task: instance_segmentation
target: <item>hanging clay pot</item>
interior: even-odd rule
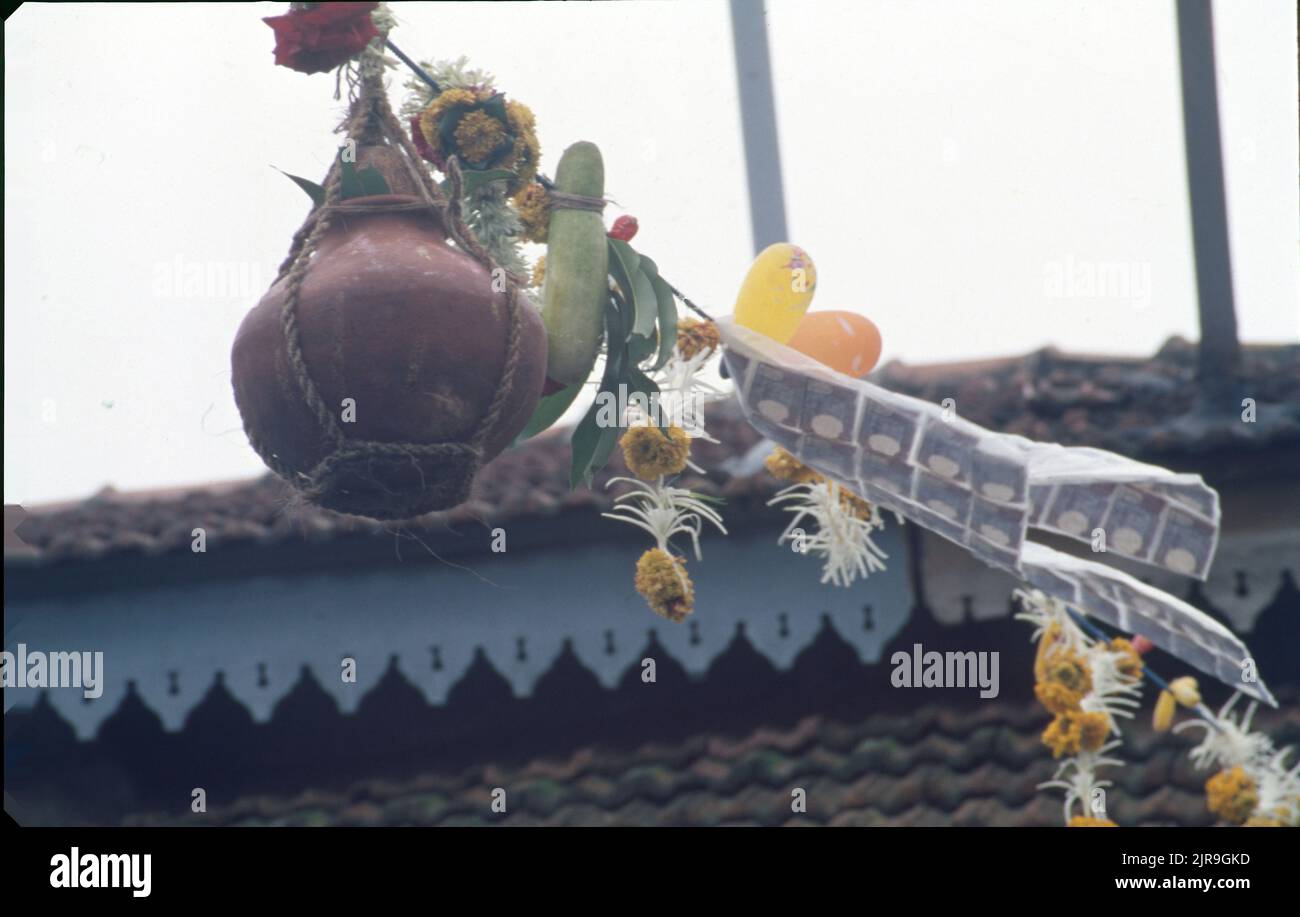
[[[477,469],[507,446],[526,424],[537,404],[545,377],[546,335],[537,310],[522,291],[494,282],[490,268],[463,248],[449,245],[444,214],[413,196],[398,194],[347,199],[327,209],[328,226],[315,239],[315,254],[301,255],[295,308],[284,308],[294,271],[282,276],[246,317],[233,344],[233,391],[251,442],[266,463],[316,503],[333,510],[384,519],[408,518],[465,501]]]

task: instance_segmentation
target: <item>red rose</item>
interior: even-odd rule
[[[263,18],[276,34],[275,63],[305,73],[328,72],[359,54],[379,33],[370,16],[379,4],[373,2],[331,2],[309,9],[292,10],[285,15]]]
[[[635,216],[625,215],[617,218],[612,227],[607,234],[612,238],[628,242],[635,236],[639,228],[639,224]]]

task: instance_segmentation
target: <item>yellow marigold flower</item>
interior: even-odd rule
[[[1159,695],[1153,711],[1153,730],[1159,733],[1167,732],[1171,729],[1177,708],[1177,701],[1173,694],[1166,690],[1162,690]]]
[[[1169,690],[1181,705],[1189,708],[1193,708],[1200,704],[1201,700],[1197,680],[1191,676],[1186,676],[1175,679],[1169,683]]]
[[[484,111],[471,111],[462,116],[453,133],[457,146],[457,152],[463,157],[467,164],[478,166],[487,165],[490,158],[507,139],[505,127],[500,121]]]
[[[1116,823],[1110,819],[1093,817],[1089,816],[1075,815],[1070,818],[1067,826],[1072,828],[1077,827],[1119,827]]]
[[[839,493],[840,501],[845,510],[859,520],[870,520],[874,514],[874,508],[871,502],[840,486]]]
[[[643,480],[652,481],[662,476],[680,473],[684,469],[690,448],[690,438],[679,426],[671,426],[663,430],[653,426],[636,426],[628,429],[620,441],[626,465],[631,472]]]
[[[530,285],[535,288],[541,288],[545,279],[546,265],[546,260],[545,255],[539,256],[532,269],[530,279]]]
[[[1132,680],[1141,679],[1143,671],[1143,663],[1140,655],[1129,640],[1121,637],[1115,637],[1110,644],[1110,649],[1114,652],[1122,654],[1122,658],[1117,660],[1116,667],[1120,674]]]
[[[1230,769],[1223,770],[1208,779],[1206,783],[1207,804],[1210,811],[1226,821],[1238,824],[1246,822],[1259,802],[1259,796],[1254,780],[1245,773],[1242,767],[1238,766]]]
[[[1059,683],[1072,690],[1085,695],[1091,688],[1091,676],[1085,659],[1077,653],[1063,648],[1059,648],[1049,655],[1045,665],[1044,680]]]
[[[1111,723],[1110,718],[1105,712],[1084,712],[1079,714],[1080,728],[1080,743],[1082,750],[1092,752],[1099,750],[1105,743],[1111,731]]]
[[[525,105],[517,101],[511,100],[506,102],[505,109],[510,128],[514,136],[514,143],[511,156],[512,166],[515,176],[508,185],[511,192],[523,187],[531,182],[536,175],[540,157],[540,146],[536,133],[534,113]]]
[[[1053,621],[1046,628],[1040,638],[1037,649],[1034,670],[1036,680],[1042,682],[1046,680],[1047,664],[1049,658],[1061,636],[1061,627],[1059,622]]]
[[[1041,737],[1042,742],[1051,750],[1054,758],[1078,754],[1080,750],[1081,734],[1077,715],[1073,713],[1064,713],[1056,716],[1051,724],[1046,728]]]
[[[656,614],[676,623],[683,621],[693,610],[693,586],[681,558],[671,556],[659,548],[652,548],[644,553],[637,562],[635,581],[636,588]]]
[[[446,153],[441,147],[440,126],[441,119],[452,107],[471,105],[481,100],[474,91],[467,89],[453,88],[445,90],[437,96],[419,117],[419,127],[427,143],[434,149]]]
[[[546,243],[551,205],[550,195],[543,186],[533,182],[525,187],[512,199],[522,225],[524,238],[531,242]]]
[[[779,479],[796,483],[812,483],[822,480],[822,475],[804,465],[790,453],[781,447],[777,447],[774,451],[765,461],[765,466],[769,472]]]
[[[1042,705],[1050,712],[1054,714],[1079,711],[1082,695],[1057,682],[1038,682],[1035,686],[1035,695]]]
[[[720,334],[714,322],[705,322],[683,317],[678,323],[676,345],[683,359],[690,359],[702,351],[714,352],[720,344]]]

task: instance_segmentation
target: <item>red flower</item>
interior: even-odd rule
[[[375,2],[330,2],[313,8],[292,10],[285,15],[263,18],[276,34],[275,63],[308,74],[329,71],[359,54],[379,33],[371,18],[371,13],[379,5]]]
[[[446,164],[442,157],[429,145],[420,127],[420,115],[410,117],[409,127],[415,149],[422,158],[436,166],[441,171],[445,171]]]
[[[1131,645],[1139,655],[1144,655],[1154,649],[1154,646],[1148,638],[1140,635],[1135,635],[1131,641]]]
[[[639,228],[639,224],[635,216],[625,215],[617,218],[612,227],[607,234],[612,238],[628,242],[635,236]]]

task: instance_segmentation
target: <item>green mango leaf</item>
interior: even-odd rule
[[[656,275],[652,281],[658,308],[658,357],[653,367],[654,371],[662,368],[671,358],[676,343],[678,315],[675,298],[666,281]]]
[[[540,399],[537,407],[527,424],[515,440],[516,444],[526,440],[551,427],[567,411],[585,385],[580,381]]]
[[[638,366],[656,352],[656,340],[652,337],[648,338],[633,334],[628,340],[629,356],[630,365]]]
[[[658,304],[653,282],[658,276],[657,267],[653,261],[644,255],[638,253],[624,241],[610,238],[608,242],[610,253],[609,261],[612,275],[624,293],[625,300],[633,305],[634,316],[631,335],[652,339],[658,313]]]
[[[296,184],[305,192],[306,192],[316,206],[323,205],[325,198],[325,189],[320,185],[307,179],[276,169]]]
[[[340,199],[346,199],[365,196],[365,191],[358,175],[355,163],[345,159],[340,159],[341,176]]]
[[[653,282],[658,278],[657,273],[652,275],[645,270],[648,261],[652,270],[653,263],[643,256],[640,259],[640,268],[632,278],[636,295],[636,313],[632,333],[645,338],[653,338],[658,313],[658,304]]]
[[[653,396],[657,396],[661,391],[658,385],[636,366],[631,364],[626,371],[626,382],[629,400],[634,392],[645,395],[648,403],[653,403]],[[655,411],[650,419],[662,430],[665,426],[661,411]]]
[[[584,481],[590,487],[596,456],[601,453],[607,458],[617,440],[618,427],[598,427],[597,420],[599,405],[594,403],[575,429],[571,439],[572,460],[570,478],[570,487],[575,488]]]
[[[590,487],[593,474],[605,465],[622,431],[617,423],[602,427],[597,424],[602,392],[608,392],[617,399],[619,384],[626,384],[628,349],[626,343],[628,318],[626,312],[612,296],[606,310],[607,357],[601,383],[596,398],[571,438],[571,464],[570,483],[572,488],[582,481]],[[625,343],[611,344],[607,342],[620,339]]]
[[[356,173],[364,195],[386,195],[391,193],[387,181],[379,171],[372,167],[367,167]]]
[[[640,271],[640,258],[634,250],[623,241],[614,239],[608,239],[609,255],[609,270],[622,294],[624,301],[630,308],[629,322],[626,332],[619,342],[627,340],[627,333],[632,332],[633,324],[643,308],[638,300],[639,290],[644,290],[644,286],[636,283],[636,278],[643,277]]]

